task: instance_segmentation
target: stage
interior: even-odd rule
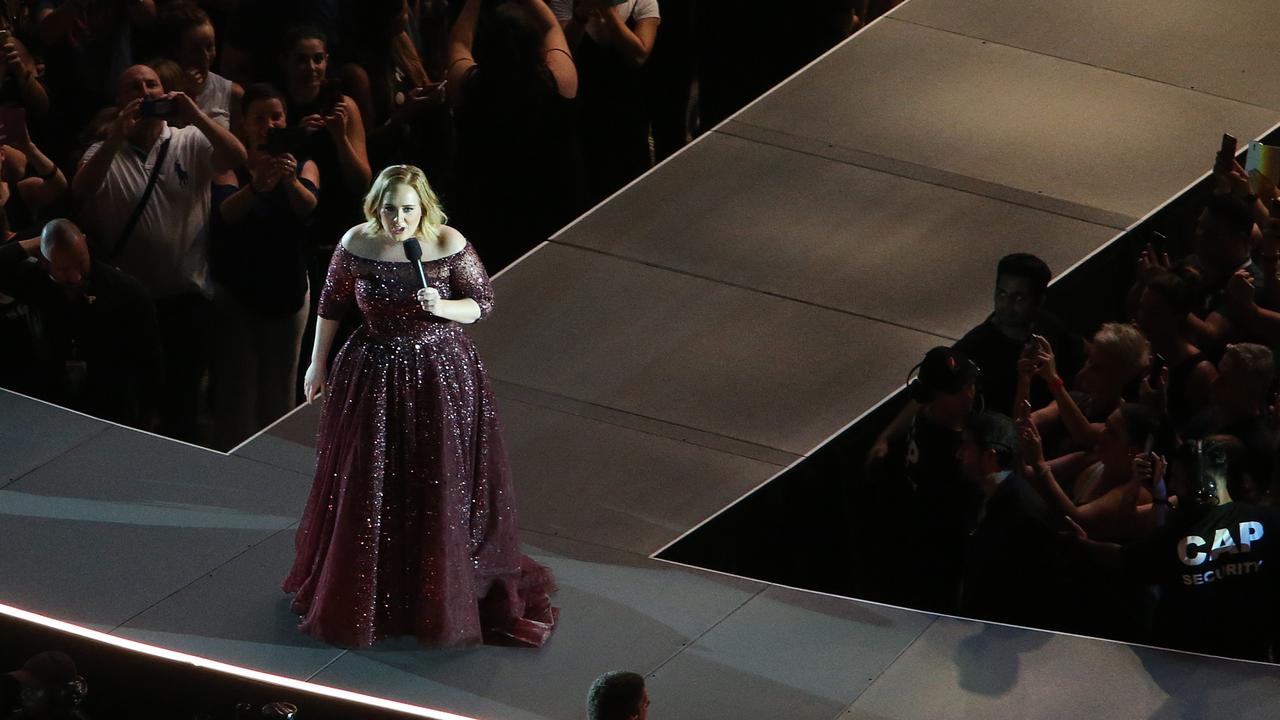
[[[654,718],[833,719],[1091,717],[1270,717],[1280,697],[1277,668],[964,620],[812,593],[664,562],[651,556],[817,448],[895,391],[927,348],[951,342],[989,313],[995,261],[1008,252],[1030,250],[1064,273],[1207,172],[1222,131],[1246,140],[1264,135],[1280,118],[1280,88],[1254,69],[1270,45],[1280,6],[1256,0],[1224,6],[1199,3],[910,0],[589,213],[497,277],[495,313],[471,330],[494,380],[513,468],[525,551],[558,573],[561,626],[545,648],[428,652],[403,643],[350,653],[315,643],[297,632],[278,584],[292,559],[292,534],[311,482],[317,406],[302,407],[227,455],[135,432],[0,390],[0,523],[7,552],[0,554],[0,602],[119,636],[252,669],[479,718],[574,720],[595,674],[620,667],[647,674]]]

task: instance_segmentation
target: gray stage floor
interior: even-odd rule
[[[296,632],[277,584],[291,559],[293,526],[310,483],[316,407],[302,408],[228,456],[139,434],[0,391],[0,601],[145,642],[324,684],[484,718],[579,719],[586,686],[598,672],[623,666],[649,674],[654,718],[1133,718],[1270,717],[1280,694],[1276,668],[961,620],[813,594],[651,560],[650,555],[811,451],[895,389],[926,348],[952,340],[987,314],[995,259],[1010,251],[1034,250],[1061,273],[1207,171],[1222,131],[1244,139],[1262,136],[1280,116],[1280,91],[1256,70],[1280,20],[1280,4],[1249,0],[1224,6],[1199,2],[1053,3],[1042,0],[912,0],[599,207],[497,278],[497,312],[473,331],[495,381],[514,466],[525,549],[559,573],[562,625],[546,648],[423,652],[402,644],[351,653],[312,643]]]

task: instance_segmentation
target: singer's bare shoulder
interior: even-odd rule
[[[400,261],[404,259],[402,250],[396,242],[390,244],[378,242],[378,238],[369,236],[365,223],[351,227],[342,237],[340,244],[352,255],[370,260],[381,261]]]
[[[359,251],[365,248],[367,244],[367,239],[365,231],[365,225],[362,223],[352,227],[345,232],[340,241],[340,245],[353,254],[361,254]]]
[[[439,257],[446,257],[462,251],[466,244],[466,238],[456,229],[447,225],[442,225],[437,236],[437,241],[439,248]]]

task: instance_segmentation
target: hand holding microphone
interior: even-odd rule
[[[437,306],[441,299],[439,292],[435,288],[425,287],[417,291],[416,296],[423,309],[429,313],[435,314]]]
[[[417,291],[416,297],[423,309],[429,313],[434,314],[441,299],[438,291],[430,286],[427,279],[421,262],[422,250],[420,242],[415,238],[410,238],[402,243],[405,256],[414,266],[417,270],[423,287]]]

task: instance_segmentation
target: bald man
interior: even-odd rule
[[[73,195],[81,202],[81,215],[99,256],[137,279],[155,301],[166,365],[162,432],[184,440],[196,441],[202,380],[210,356],[211,288],[208,280],[207,229],[210,213],[212,177],[245,163],[246,151],[234,135],[203,113],[190,97],[180,92],[166,92],[154,69],[136,64],[122,72],[117,83],[117,117],[110,126],[107,139],[89,147],[72,182]],[[183,123],[183,127],[169,126],[167,119]]]
[[[0,377],[5,386],[112,421],[145,428],[151,424],[161,370],[155,310],[150,299],[137,280],[92,257],[86,237],[70,220],[58,219],[45,224],[40,237],[0,245],[0,291],[22,303],[33,320],[27,341],[32,351],[20,368],[9,367],[5,377]]]

